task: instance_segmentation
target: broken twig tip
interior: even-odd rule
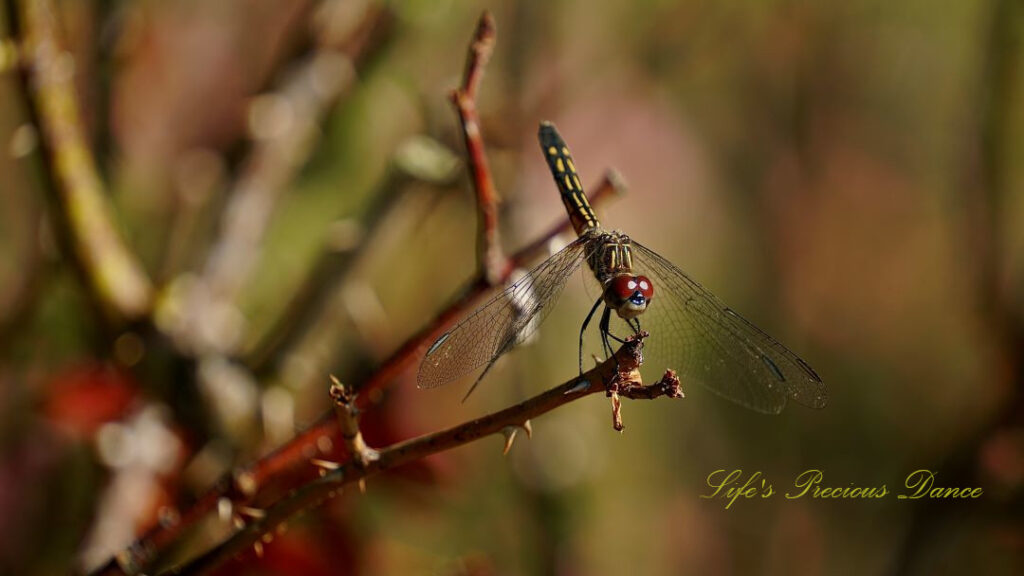
[[[612,413],[613,427],[616,431],[621,432],[624,430],[624,425],[621,414],[621,400],[617,391],[613,390],[609,394],[612,405]]]

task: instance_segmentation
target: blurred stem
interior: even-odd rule
[[[21,215],[29,224],[24,243],[24,250],[17,259],[18,265],[14,280],[0,288],[0,355],[12,343],[13,337],[30,317],[43,291],[41,286],[47,267],[41,250],[39,236],[42,217],[35,202],[28,201],[23,211],[19,211]]]
[[[1018,426],[1024,418],[1024,321],[1016,311],[1014,297],[1007,288],[1008,271],[1003,268],[1007,262],[1004,251],[1003,204],[1013,192],[1009,187],[1009,171],[1012,167],[1010,120],[1019,111],[1022,58],[1024,49],[1024,8],[1018,0],[996,0],[992,11],[981,84],[986,90],[982,91],[976,135],[981,157],[968,162],[965,177],[966,218],[969,258],[976,268],[970,276],[975,279],[976,309],[982,324],[991,331],[998,356],[994,386],[1005,388],[996,392],[1002,401],[993,417],[965,439],[952,451],[936,474],[945,485],[977,485],[979,458],[987,443],[1004,428]],[[947,527],[957,509],[940,500],[930,499],[915,508],[908,530],[893,566],[893,574],[909,574],[928,545],[933,544],[936,531]]]
[[[359,24],[353,32],[344,38],[337,38],[327,32],[321,33],[317,50],[273,93],[260,97],[263,106],[253,110],[254,125],[266,124],[264,137],[256,142],[250,151],[224,211],[221,236],[213,248],[202,277],[216,298],[230,302],[235,300],[240,289],[247,284],[260,251],[259,246],[279,196],[309,158],[320,126],[338,101],[350,92],[356,81],[355,70],[375,48],[379,47],[390,29],[391,13],[377,6],[368,6]],[[288,119],[279,126],[273,122],[282,117]]]
[[[149,279],[136,257],[125,245],[114,224],[113,213],[84,134],[73,82],[74,62],[73,57],[58,44],[55,8],[48,0],[8,0],[8,19],[14,36],[19,39],[22,50],[20,76],[32,123],[40,129],[45,179],[53,201],[54,226],[67,255],[74,263],[98,308],[114,323],[140,320],[148,314],[153,300],[153,290]]]
[[[338,247],[337,239],[327,239],[318,259],[288,304],[279,315],[273,326],[247,355],[246,364],[258,375],[266,373],[281,354],[290,350],[307,334],[315,331],[319,324],[332,321],[324,311],[332,295],[337,293],[346,281],[353,266],[359,260],[380,227],[412,184],[418,182],[440,187],[453,185],[460,160],[438,143],[419,138],[409,140],[399,147],[364,216],[360,219],[361,229],[353,233],[357,236],[353,242]]]

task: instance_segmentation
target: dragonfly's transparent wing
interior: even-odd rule
[[[633,272],[651,277],[655,292],[648,309],[640,318],[642,327],[651,333],[644,346],[645,365],[660,371],[669,368],[677,370],[684,381],[693,380],[722,396],[759,412],[778,413],[790,399],[808,407],[821,408],[828,402],[827,388],[809,365],[780,343],[745,319],[667,260],[633,241]]]
[[[484,366],[491,367],[498,357],[531,335],[560,294],[569,276],[578,269],[586,254],[587,239],[581,237],[550,257],[439,337],[428,349],[419,369],[418,384],[421,388],[430,388],[445,384]]]

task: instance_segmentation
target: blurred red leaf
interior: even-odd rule
[[[48,394],[41,412],[59,428],[68,432],[75,438],[84,439],[92,436],[101,425],[108,422],[118,420],[125,416],[139,396],[138,384],[131,374],[113,367],[97,363],[90,362],[64,369],[51,377],[46,387]]]

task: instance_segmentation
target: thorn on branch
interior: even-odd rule
[[[239,514],[254,519],[258,520],[263,519],[266,515],[265,511],[259,508],[252,507],[248,506],[238,506],[237,509]]]
[[[503,450],[503,456],[508,454],[510,452],[519,429],[523,429],[526,433],[528,438],[532,438],[532,426],[530,420],[525,420],[522,424],[510,425],[503,428],[501,432],[505,439]]]
[[[326,476],[327,473],[337,470],[341,467],[340,463],[314,458],[309,461],[310,463],[319,468],[320,477]]]

